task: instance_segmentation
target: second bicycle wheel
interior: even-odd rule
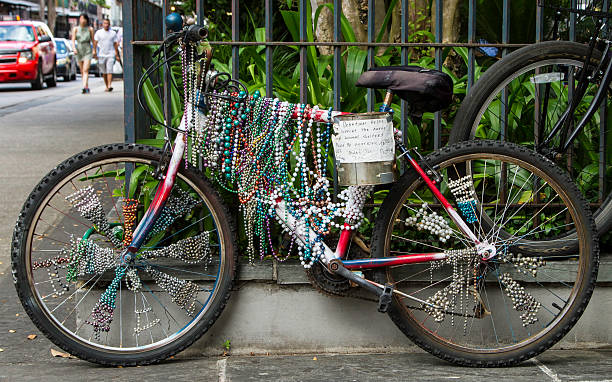
[[[572,95],[576,90],[588,50],[587,45],[574,42],[558,41],[549,41],[528,46],[511,53],[496,63],[484,73],[462,103],[454,122],[449,139],[450,143],[479,139],[507,141],[533,148],[546,138],[569,105]],[[602,118],[607,118],[609,98],[604,101],[606,113],[599,110],[578,135],[574,143],[558,162],[562,167],[566,168],[591,206],[599,234],[605,234],[612,226],[612,178],[609,170],[612,166],[612,146],[604,144],[612,128],[612,124],[600,124]],[[599,86],[598,81],[594,80],[587,86],[584,96],[577,105],[571,119],[571,130],[583,117]],[[596,77],[592,72],[600,60],[601,54],[596,49],[586,75]],[[560,143],[561,138],[558,133],[552,142],[557,147]],[[600,160],[608,161],[600,169]],[[607,126],[605,131],[601,131],[601,126]],[[571,231],[568,236],[575,237]]]
[[[18,294],[26,311],[36,326],[57,346],[82,359],[107,365],[134,365],[158,362],[186,348],[202,335],[216,320],[227,302],[235,271],[234,228],[220,198],[198,171],[181,167],[170,195],[144,244],[136,254],[133,262],[122,264],[119,258],[122,249],[130,242],[134,229],[151,202],[160,181],[153,176],[162,150],[140,145],[117,144],[97,147],[78,154],[59,165],[41,181],[28,198],[19,217],[13,238],[12,263]]]
[[[437,185],[443,195],[462,216],[481,243],[488,243],[496,252],[490,260],[483,260],[474,244],[449,217],[442,205],[415,171],[408,171],[391,190],[379,210],[372,239],[372,257],[380,257],[429,253],[445,254],[446,259],[423,264],[408,264],[375,271],[375,280],[382,284],[390,282],[402,295],[396,294],[389,314],[395,324],[419,346],[437,356],[455,363],[472,366],[505,366],[515,364],[542,352],[560,340],[576,323],[590,299],[595,283],[598,266],[598,245],[593,220],[579,191],[564,172],[550,161],[532,151],[518,145],[488,141],[469,141],[443,148],[424,160],[442,176]],[[523,241],[556,242],[569,230],[575,230],[577,237],[577,249],[569,255],[548,254],[544,249],[538,256],[523,253],[521,245]]]

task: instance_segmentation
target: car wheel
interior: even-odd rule
[[[31,82],[31,86],[33,90],[38,90],[42,89],[43,85],[43,80],[42,65],[39,63],[37,70],[37,75],[35,80]]]
[[[52,77],[48,79],[45,81],[48,87],[55,87],[57,84],[57,71],[55,64],[52,70]]]

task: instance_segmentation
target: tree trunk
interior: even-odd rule
[[[361,23],[360,14],[360,0],[343,0],[342,3],[343,14],[351,25],[357,41],[367,41],[367,32],[366,25]]]
[[[314,31],[315,41],[333,41],[333,15],[329,8],[323,7],[320,13],[317,25]],[[330,2],[327,0],[310,0],[312,12],[312,17],[313,23],[315,22],[314,17],[317,9],[320,5]],[[333,47],[327,46],[319,46],[318,49],[321,54],[326,55],[331,55],[333,51]]]
[[[459,13],[460,0],[445,0],[444,5],[442,21],[443,24],[442,29],[443,31],[442,42],[457,42],[459,38],[460,28],[460,11]],[[432,9],[432,20],[434,20],[431,25],[432,31],[435,33],[436,22],[435,17],[436,13],[435,8],[435,2],[433,2]]]
[[[49,0],[48,3],[48,19],[47,24],[53,34],[55,34],[56,14],[56,0]]]
[[[393,43],[397,42],[401,42],[401,18],[403,10],[401,8],[401,3],[399,0],[396,4],[395,8],[392,13],[390,29],[387,41]]]
[[[40,6],[39,15],[39,19],[43,22],[45,22],[45,11],[46,1],[44,0],[39,0],[39,8]]]

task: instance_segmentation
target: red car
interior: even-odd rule
[[[56,49],[54,39],[51,32],[46,24],[36,21],[0,21],[0,83],[13,82],[30,82],[33,89],[41,89],[45,83],[50,87],[56,86]]]

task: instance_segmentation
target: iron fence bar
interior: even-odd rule
[[[306,45],[300,45],[299,56],[300,64],[299,62],[300,68],[299,80],[300,82],[300,103],[307,103],[307,56]],[[300,26],[299,30],[300,38],[301,43],[307,42],[307,32],[306,28],[307,26],[307,0],[299,0]]]
[[[408,0],[402,0],[401,7],[401,42],[404,43],[408,42],[409,36],[409,15]],[[407,126],[408,102],[402,99],[400,102],[401,115],[400,113],[400,126],[404,143],[408,145],[407,138]],[[405,45],[400,48],[401,60],[401,65],[408,65],[408,49]],[[402,161],[400,169],[403,173],[404,167]]]
[[[441,44],[443,40],[443,0],[436,0],[436,18],[435,37],[435,41],[437,44]],[[441,114],[439,111],[434,114],[434,149],[440,148],[441,144],[441,125],[442,127],[441,118]],[[442,70],[442,66],[443,62],[442,57],[442,48],[438,46],[434,48],[435,60],[435,70]]]
[[[269,45],[265,47],[265,54],[266,60],[265,64],[266,92],[267,97],[273,97],[273,72],[272,68],[273,64],[273,47]],[[273,37],[273,0],[264,0],[265,14],[265,38],[266,42],[272,41]]]
[[[576,13],[574,12],[570,12],[570,17],[569,36],[569,40],[571,41],[575,41],[576,37]],[[571,8],[577,8],[577,0],[571,0]]]
[[[506,44],[509,43],[510,31],[510,0],[503,0],[502,25],[502,43]],[[500,114],[502,121],[500,131],[500,135],[501,141],[505,141],[508,121],[508,113],[507,109],[508,95],[507,87],[502,90],[501,98],[502,98]],[[507,48],[502,48],[502,58],[506,55],[508,51]]]
[[[341,67],[342,63],[341,48],[340,46],[333,46],[334,53],[333,64],[333,106],[334,110],[341,110],[341,89],[342,85],[341,78]],[[342,9],[342,0],[334,0],[333,3],[334,10],[333,19],[333,38],[334,42],[340,42],[342,39],[341,23]],[[337,170],[337,166],[334,159],[332,169],[332,175],[334,192],[333,195],[333,202],[337,201],[336,195],[338,194],[339,190]]]
[[[543,39],[544,15],[543,7],[537,6],[536,7],[536,34],[535,39],[536,37],[536,42],[540,42]]]
[[[232,39],[232,77],[235,79],[239,79],[239,46],[235,44],[239,39],[239,0],[232,0],[231,6],[232,14],[231,19],[232,27],[231,25]]]
[[[163,76],[164,80],[163,87],[163,107],[164,121],[167,125],[171,124],[172,114],[171,110],[170,79],[170,74],[168,70],[168,66],[164,64],[162,71]],[[166,15],[167,16],[169,9],[169,3],[167,0],[163,0],[162,5],[162,24],[163,28],[162,35],[165,39],[167,35]]]
[[[368,0],[367,25],[367,35],[368,43],[374,42],[375,28],[375,4],[374,0]],[[374,65],[374,47],[368,45],[367,52],[367,64],[366,66],[367,70],[371,69]],[[368,112],[373,111],[374,103],[374,89],[368,87],[367,92],[367,108]]]
[[[576,13],[570,11],[569,32],[569,41],[576,41]],[[575,88],[574,75],[573,71],[570,71],[569,75],[568,94],[568,100],[572,100]],[[573,174],[572,163],[572,155],[573,147],[569,147],[568,153],[566,162],[567,170],[570,174]],[[571,8],[577,8],[577,0],[571,0],[570,3]],[[573,130],[574,125],[573,121],[570,121],[570,131]]]
[[[126,143],[135,143],[136,135],[136,110],[137,106],[135,101],[136,97],[136,74],[134,69],[135,65],[134,53],[135,47],[133,44],[124,44],[123,51],[124,77],[124,126],[125,124],[124,138]],[[134,31],[135,24],[134,19],[135,8],[132,0],[124,0],[123,15],[125,21],[124,28],[124,37],[125,41],[134,41],[135,34]]]
[[[537,146],[539,143],[539,138],[541,135],[541,128],[539,119],[541,115],[540,111],[539,92],[537,92],[534,101],[534,142]],[[536,37],[535,35],[536,42],[540,42],[543,40],[544,30],[543,32],[544,24],[544,11],[542,7],[536,5]],[[539,73],[537,68],[535,74]]]
[[[341,67],[342,63],[341,50],[341,46],[337,45],[333,47],[334,51],[333,66],[334,73],[333,74],[333,106],[335,110],[340,110],[341,104]],[[342,38],[341,26],[342,4],[342,0],[334,0],[333,5],[334,9],[333,20],[333,39],[335,43],[341,42]]]
[[[509,116],[508,107],[508,91],[507,87],[504,87],[501,92],[500,118],[502,119],[500,125],[500,140],[505,142],[508,126],[508,114]],[[506,44],[509,43],[510,35],[510,0],[503,0],[502,7],[502,43]],[[502,163],[500,179],[500,198],[502,203],[507,203],[508,199],[508,167],[506,163]],[[507,48],[502,48],[502,57],[506,55],[508,51]]]
[[[508,44],[496,43],[428,43],[408,42],[404,43],[400,42],[374,42],[370,43],[366,42],[347,42],[341,41],[337,42],[331,41],[316,41],[312,42],[304,41],[273,41],[267,42],[245,41],[209,41],[209,45],[244,46],[292,46],[305,47],[312,46],[349,47],[353,46],[358,47],[413,47],[436,48],[459,47],[473,48],[484,47],[490,47],[514,49],[521,48],[531,44],[520,44],[512,43]],[[158,45],[163,41],[157,40],[139,40],[130,43],[134,45]]]
[[[607,125],[608,109],[607,100],[603,101],[600,107],[600,126],[599,143],[598,174],[599,180],[598,199],[601,204],[606,197],[606,168],[607,158],[606,154],[607,142]],[[603,0],[603,10],[608,10],[610,4],[610,0]],[[607,39],[609,35],[607,27],[603,29],[603,37]],[[606,17],[603,21],[606,26],[609,20]]]
[[[200,0],[196,0],[196,11],[197,23],[201,25],[204,25],[205,14],[204,9],[204,1]]]
[[[468,43],[474,43],[476,31],[476,0],[469,0],[468,19]],[[469,91],[473,85],[474,81],[474,77],[475,55],[474,47],[468,47],[468,82],[467,86]]]

